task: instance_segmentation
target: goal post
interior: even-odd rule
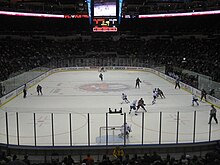
[[[108,142],[111,143],[119,143],[123,142],[124,139],[120,136],[121,132],[121,128],[123,127],[119,126],[111,126],[107,127],[105,126],[101,126],[99,129],[99,137],[97,137],[96,142],[99,143],[104,143],[106,142],[106,138],[108,135]]]
[[[109,134],[107,135],[112,135],[115,136],[115,135],[119,136],[117,135],[121,133],[121,126],[110,126],[106,128],[107,127],[103,126],[99,128],[99,135],[100,137],[106,135],[107,136],[106,132],[107,133]]]

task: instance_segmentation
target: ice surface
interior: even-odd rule
[[[159,143],[160,115],[162,111],[161,143],[174,143],[178,140],[179,143],[193,141],[194,113],[196,110],[195,137],[195,141],[209,141],[209,126],[208,124],[210,105],[201,101],[199,106],[191,106],[192,95],[186,91],[181,89],[174,89],[174,85],[163,79],[149,72],[135,71],[108,71],[104,73],[104,82],[99,79],[99,72],[95,71],[71,71],[55,73],[46,78],[39,83],[43,88],[43,96],[38,96],[36,90],[36,85],[28,89],[28,96],[24,99],[21,94],[3,106],[0,111],[0,139],[1,143],[6,143],[6,130],[5,111],[8,114],[9,144],[18,144],[17,129],[16,112],[18,112],[19,134],[19,143],[22,145],[34,145],[34,112],[36,121],[36,138],[37,145],[52,145],[53,141],[56,146],[63,145],[70,145],[72,140],[72,145],[86,145],[89,143],[92,145],[98,145],[95,138],[99,137],[99,128],[106,125],[106,114],[110,108],[119,110],[121,107],[126,116],[126,121],[133,128],[127,144],[141,144],[142,126],[144,126],[143,132],[144,136],[143,142],[146,144]],[[147,112],[140,110],[136,117],[133,112],[129,115],[129,104],[123,103],[122,105],[121,94],[126,93],[130,101],[137,99],[143,98],[146,103]],[[108,126],[122,126],[124,119],[124,115],[116,114],[108,114]],[[163,90],[166,97],[165,99],[158,98],[155,105],[151,105],[153,88],[159,88]],[[220,136],[220,126],[213,121],[212,127],[211,140],[217,140]],[[135,88],[135,81],[138,76],[142,82],[140,88]],[[177,140],[177,114],[179,112],[179,132]],[[52,116],[53,118],[54,139],[52,139]],[[124,143],[119,140],[111,143]],[[109,130],[109,138],[113,135]],[[88,138],[88,130],[91,130]],[[219,118],[219,113],[216,117]],[[144,118],[144,123],[141,122]]]

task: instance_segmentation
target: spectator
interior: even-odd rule
[[[98,164],[100,165],[112,165],[112,163],[107,155],[103,155],[102,161]]]
[[[25,155],[23,161],[25,163],[28,165],[30,165],[31,164],[29,158],[28,160],[28,155]]]
[[[125,158],[122,162],[123,165],[128,165],[130,162],[129,154],[127,154],[126,153]]]
[[[67,160],[67,161],[66,165],[74,165],[75,163],[75,162],[71,156],[72,155],[68,155]]]
[[[122,162],[124,154],[123,148],[122,150],[119,146],[115,146],[117,147],[113,150],[113,156],[117,159],[121,161],[119,162]]]
[[[93,157],[90,157],[92,156],[88,153],[86,157],[86,158],[82,161],[86,163],[86,165],[94,165],[94,161]]]
[[[212,96],[216,95],[215,94],[215,89],[210,89],[209,95],[210,94]]]
[[[13,155],[13,160],[8,162],[6,165],[25,165],[27,164],[17,158],[17,155]]]

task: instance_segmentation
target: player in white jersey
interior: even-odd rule
[[[192,105],[193,107],[195,102],[197,105],[198,106],[199,106],[198,99],[198,97],[197,96],[193,94],[192,99]]]
[[[158,92],[154,90],[152,94],[153,98],[152,103],[152,105],[156,103],[157,93]]]
[[[136,110],[136,106],[137,100],[133,100],[130,105],[130,109],[129,114],[131,113],[131,110]],[[136,112],[135,115],[137,115]]]
[[[127,99],[127,95],[124,93],[122,93],[122,97],[121,95],[122,99],[121,105],[122,104],[125,102],[125,103],[129,103],[131,102]]]
[[[130,131],[131,133],[131,127],[126,123],[124,123],[121,127],[120,131],[122,132],[117,136],[122,137],[126,136],[127,139],[129,136]]]

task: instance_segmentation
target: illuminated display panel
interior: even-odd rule
[[[98,17],[103,16],[116,16],[117,12],[116,13],[117,9],[116,11],[117,6],[116,4],[116,0],[94,0],[94,14],[95,18],[97,15]]]
[[[117,23],[118,23],[116,18],[93,18],[93,32],[117,32]]]
[[[35,13],[16,12],[6,11],[0,11],[0,15],[14,16],[33,17],[50,18],[89,18],[89,15],[71,15],[53,14]],[[156,18],[173,17],[180,17],[185,16],[183,17],[190,16],[198,16],[211,15],[215,15],[220,14],[220,10],[214,10],[212,11],[206,11],[196,12],[180,13],[176,13],[158,14],[154,14],[142,15],[138,15],[137,18]],[[123,18],[133,18],[129,15],[124,15]]]
[[[162,14],[158,14],[142,15],[138,15],[138,18],[159,18],[174,17],[179,17],[194,16],[198,16],[211,15],[220,14],[220,10],[216,10],[214,11],[210,11],[196,12],[180,13],[172,13]],[[132,18],[128,15],[125,15],[125,18]]]

